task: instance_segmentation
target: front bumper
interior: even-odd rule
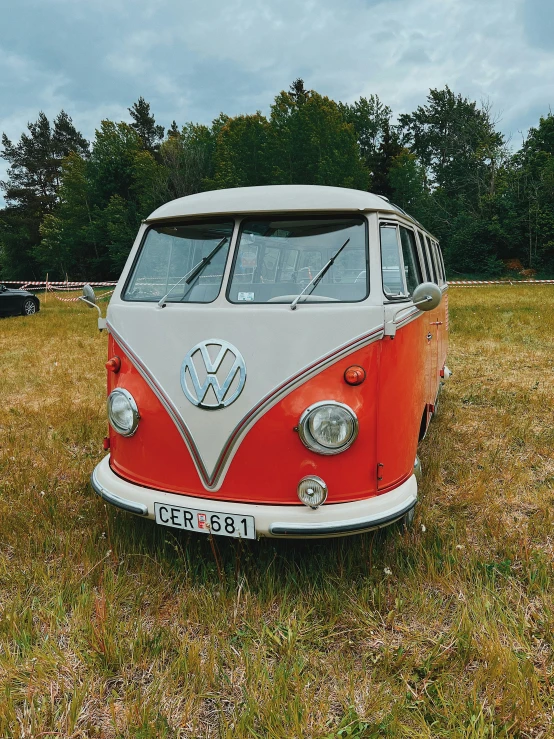
[[[326,504],[315,510],[302,505],[267,505],[229,502],[216,499],[201,498],[155,490],[131,483],[117,476],[110,468],[108,455],[97,465],[91,476],[91,484],[96,493],[113,505],[135,514],[154,519],[154,503],[158,502],[170,506],[178,506],[204,510],[207,514],[213,512],[254,516],[258,536],[281,538],[315,538],[344,536],[380,528],[395,522],[415,506],[417,499],[417,483],[415,475],[391,491],[366,499],[347,503]]]

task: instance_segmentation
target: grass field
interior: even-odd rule
[[[554,422],[554,286],[451,288],[450,366],[455,374],[443,393],[441,409],[420,451],[425,476],[413,531],[404,534],[398,529],[326,542],[215,542],[161,528],[105,506],[89,489],[88,475],[102,455],[101,442],[106,430],[104,397],[106,337],[96,331],[96,313],[79,304],[61,304],[49,296],[37,317],[0,320],[0,737],[157,737],[280,738],[467,737],[554,737],[554,596],[553,592]]]

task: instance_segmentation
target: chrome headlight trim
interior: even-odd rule
[[[348,405],[332,400],[326,400],[310,405],[302,414],[299,421],[298,428],[299,437],[304,445],[310,450],[323,455],[333,455],[341,453],[350,447],[357,437],[359,429],[358,419],[354,411]],[[353,427],[351,434],[340,447],[333,448],[324,446],[314,439],[309,429],[309,420],[313,413],[323,406],[332,406],[339,407],[347,412],[350,416],[352,421]]]
[[[109,422],[112,428],[119,434],[125,437],[131,437],[137,430],[140,418],[138,407],[134,398],[131,393],[123,388],[115,388],[108,397],[107,402],[107,413]],[[125,429],[121,427],[113,420],[111,412],[111,399],[117,395],[121,395],[126,399],[130,406],[132,414],[132,424],[130,429]]]

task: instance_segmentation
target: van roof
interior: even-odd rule
[[[273,185],[269,186],[246,187],[217,190],[195,194],[168,202],[157,209],[147,218],[146,222],[192,216],[289,212],[314,212],[321,211],[354,212],[377,211],[396,213],[406,215],[401,209],[391,203],[386,198],[365,191],[336,187],[308,185]]]

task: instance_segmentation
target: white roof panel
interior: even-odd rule
[[[387,212],[402,213],[399,209],[380,196],[365,191],[336,187],[305,185],[273,185],[269,186],[248,187],[216,190],[196,194],[173,200],[156,209],[146,220],[148,221],[196,216],[249,213],[338,211],[343,212],[380,211]]]

